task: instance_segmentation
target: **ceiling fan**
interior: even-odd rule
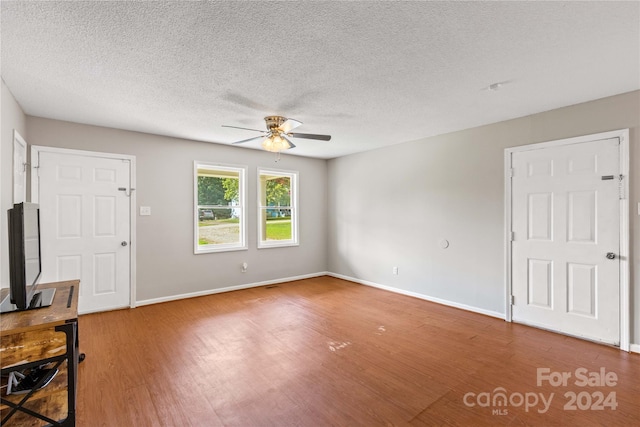
[[[313,139],[327,141],[331,139],[331,135],[325,135],[302,133],[291,133],[292,130],[303,124],[299,121],[281,116],[268,116],[264,118],[266,123],[267,131],[234,126],[222,125],[224,127],[240,129],[261,132],[263,135],[235,142],[232,144],[240,144],[255,140],[265,138],[261,145],[265,150],[277,153],[281,151],[293,148],[297,146],[292,142],[291,138],[300,138]]]

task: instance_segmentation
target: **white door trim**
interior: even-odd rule
[[[14,128],[13,133],[14,138],[13,141],[13,202],[14,204],[26,201],[27,174],[26,167],[28,165],[27,158],[27,144],[23,137]]]
[[[39,176],[37,172],[39,165],[39,153],[45,152],[81,156],[128,160],[130,164],[130,185],[132,190],[130,193],[130,291],[130,308],[136,308],[136,253],[137,249],[136,234],[136,191],[132,191],[136,188],[136,157],[131,155],[98,152],[42,146],[31,146],[31,199],[33,203],[38,203],[39,199]]]
[[[611,138],[618,138],[620,142],[620,169],[621,177],[620,222],[620,251],[619,255],[620,265],[620,350],[630,351],[630,297],[629,224],[629,128],[612,131],[564,139],[515,147],[506,148],[504,154],[505,186],[504,198],[505,202],[505,223],[504,234],[505,256],[505,321],[512,322],[512,250],[511,246],[512,236],[512,179],[512,165],[511,161],[513,153],[537,149],[561,146]]]

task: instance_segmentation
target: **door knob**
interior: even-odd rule
[[[606,258],[612,260],[613,258],[614,260],[616,256],[615,253],[611,252],[609,252],[606,254]]]
[[[125,241],[122,241],[121,243],[121,247],[122,245],[123,247],[128,245],[129,244]],[[608,255],[607,256],[608,258]]]

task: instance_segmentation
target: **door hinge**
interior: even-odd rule
[[[512,178],[514,177],[514,169],[512,168],[510,168],[507,173],[507,177]]]
[[[510,298],[511,304],[511,305],[515,305],[515,296],[513,295],[512,294]]]
[[[515,232],[511,231],[509,235],[509,239],[511,242],[515,241]]]

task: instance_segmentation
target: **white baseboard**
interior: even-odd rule
[[[328,275],[328,272],[318,272],[309,274],[291,277],[251,283],[222,288],[210,289],[202,291],[175,295],[165,297],[136,301],[136,307],[172,301],[202,296],[245,289],[270,285],[317,277]]]
[[[505,320],[505,314],[501,313],[451,301],[433,297],[426,295],[396,288],[388,286],[335,273],[327,272],[326,274],[330,276],[377,288],[396,293],[421,299],[456,308],[489,316]]]
[[[639,353],[640,353],[640,344],[630,344],[630,352]]]
[[[83,315],[95,313],[112,311],[125,309],[134,308],[128,305],[124,306],[123,306],[102,307],[98,309],[86,310],[78,310],[78,315]]]

